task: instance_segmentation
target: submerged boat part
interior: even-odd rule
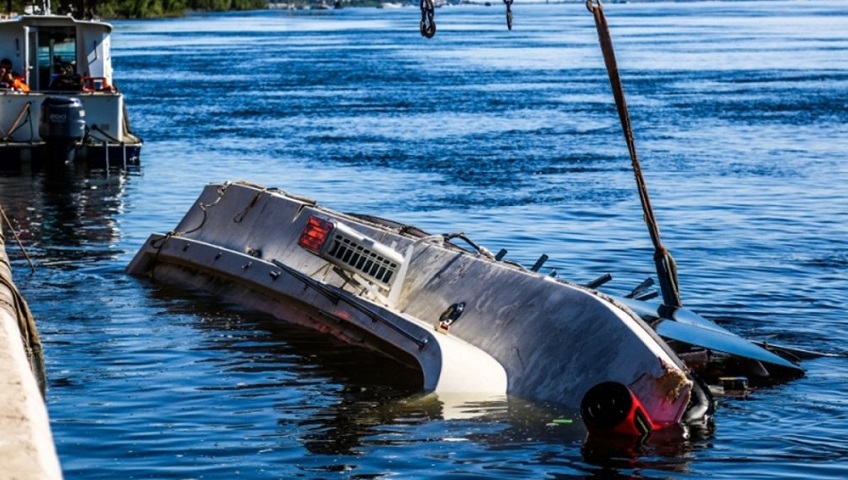
[[[328,333],[353,344],[376,350],[422,371],[424,392],[506,394],[527,399],[578,407],[589,389],[606,381],[625,385],[639,400],[652,423],[660,427],[679,423],[693,406],[693,390],[701,389],[684,364],[647,323],[619,300],[598,291],[532,271],[511,262],[498,260],[481,247],[468,250],[446,239],[457,235],[428,235],[415,228],[366,216],[360,217],[329,210],[308,199],[244,183],[209,185],[173,232],[152,235],[127,268],[131,274],[151,276],[156,281],[204,290],[241,304]]]
[[[349,343],[378,351],[422,372],[422,391],[449,394],[508,395],[587,410],[592,429],[605,430],[607,406],[597,392],[627,389],[614,403],[622,407],[629,397],[642,413],[628,406],[627,425],[609,431],[651,431],[684,422],[702,422],[714,410],[709,388],[692,372],[691,348],[719,352],[738,360],[800,371],[794,364],[685,309],[669,309],[658,303],[611,295],[534,271],[495,255],[461,234],[430,235],[417,228],[371,216],[346,214],[326,209],[312,200],[250,184],[238,182],[208,186],[172,233],[151,235],[127,268],[130,274],[148,276],[157,281],[206,291],[240,304],[335,336]]]
[[[682,306],[674,260],[662,244],[644,184],[602,6],[592,0],[586,3],[594,16],[652,241],[662,303],[653,303],[649,280],[621,298],[597,290],[612,278],[605,275],[582,286],[539,271],[549,257],[543,254],[530,269],[505,259],[505,249],[495,255],[460,232],[431,235],[416,228],[371,216],[347,214],[328,209],[309,199],[241,182],[208,186],[172,233],[151,235],[128,266],[128,273],[148,276],[157,281],[202,290],[334,336],[352,344],[375,350],[421,371],[422,390],[447,396],[456,394],[507,395],[579,409],[590,434],[609,434],[644,439],[655,430],[708,420],[715,408],[710,389],[695,372],[723,371],[716,361],[730,359],[747,372],[768,377],[774,368],[799,373],[799,366],[718,326]],[[422,33],[431,37],[436,28],[422,3]]]
[[[790,376],[803,374],[802,369],[796,364],[754,343],[744,339],[715,323],[686,308],[668,308],[658,302],[643,301],[627,298],[618,299],[651,324],[660,336],[667,340],[680,342],[695,347],[700,347],[713,352],[719,352],[785,369]],[[769,376],[768,370],[763,376]]]
[[[241,182],[208,186],[172,233],[151,235],[130,263],[127,272],[170,284],[200,289],[335,336],[350,343],[373,349],[422,372],[422,391],[447,395],[458,394],[507,395],[579,409],[589,432],[645,439],[652,431],[707,420],[715,410],[710,388],[695,372],[711,375],[729,362],[759,376],[769,376],[774,369],[800,373],[798,365],[742,338],[682,307],[674,259],[661,242],[641,172],[609,34],[600,2],[587,0],[587,7],[593,12],[653,247],[662,303],[652,303],[651,281],[646,281],[621,298],[598,291],[611,277],[605,275],[582,286],[539,271],[549,257],[543,254],[530,269],[505,259],[505,249],[495,255],[460,232],[430,235],[417,228],[367,215],[344,214],[323,207],[313,200]],[[430,38],[435,32],[432,9],[422,3],[422,33]]]

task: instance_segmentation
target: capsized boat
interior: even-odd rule
[[[747,341],[682,307],[669,308],[657,302],[642,288],[620,298],[597,290],[603,279],[585,286],[540,272],[541,261],[528,268],[505,258],[506,251],[493,254],[461,232],[431,235],[416,227],[367,215],[346,214],[323,207],[316,201],[273,188],[239,182],[208,185],[172,232],[151,235],[126,268],[130,274],[150,277],[155,281],[209,292],[244,306],[327,333],[353,344],[375,350],[422,372],[422,390],[445,394],[508,395],[580,409],[588,430],[643,436],[656,429],[707,420],[715,407],[709,387],[698,375],[720,369],[722,377],[732,365],[763,375],[802,372],[795,363]]]
[[[125,167],[139,162],[142,140],[132,133],[123,96],[113,80],[111,45],[111,25],[100,21],[77,19],[71,16],[50,14],[49,2],[43,2],[43,6],[36,11],[0,21],[0,73],[0,114],[0,166],[22,161],[84,162],[92,166]]]

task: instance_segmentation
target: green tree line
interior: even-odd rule
[[[65,14],[70,14],[78,18],[82,18],[94,16],[105,18],[153,18],[183,15],[187,11],[219,11],[264,9],[268,4],[267,0],[52,0],[51,5],[52,13]],[[7,0],[8,11],[15,13],[23,12],[26,6],[35,4],[40,6],[41,1],[25,0]]]

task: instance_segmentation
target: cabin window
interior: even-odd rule
[[[76,39],[75,27],[48,27],[39,29],[38,36],[38,57],[39,89],[48,89],[52,81],[61,76],[73,76],[79,74],[77,70]]]

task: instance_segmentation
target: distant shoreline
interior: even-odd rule
[[[169,18],[177,18],[195,15],[203,15],[217,13],[227,13],[272,10],[290,10],[297,11],[302,10],[313,11],[353,8],[419,8],[419,0],[403,0],[399,1],[383,0],[295,0],[286,2],[268,2],[265,8],[253,8],[222,10],[193,9],[189,8],[179,11],[153,12],[141,12],[135,15],[112,15],[107,12],[98,12],[99,18],[106,20],[151,20]],[[503,5],[503,0],[434,0],[436,7],[465,5],[480,6],[492,6]],[[515,0],[515,4],[583,4],[586,0]],[[675,1],[679,0],[601,0],[606,4],[638,2]],[[685,1],[704,1],[702,0],[681,0]]]
[[[164,10],[159,1],[154,0],[144,9],[137,5],[133,8],[125,9],[108,1],[100,1],[96,12],[88,11],[86,18],[99,18],[107,21],[122,20],[151,20],[213,14],[271,10],[314,11],[354,8],[419,8],[419,0],[297,0],[277,2],[264,2],[253,0],[244,0],[233,3],[238,7],[225,10],[217,9],[191,8],[192,1],[183,2],[187,7],[180,10]],[[503,5],[504,0],[434,0],[435,7],[468,5],[493,7]],[[600,0],[602,4],[649,3],[671,3],[726,2],[738,0]],[[515,5],[570,4],[584,4],[586,0],[515,0]],[[61,9],[52,12],[60,15],[71,14],[78,18],[83,18],[79,10],[72,9],[68,11]],[[750,1],[766,1],[764,0],[746,0]]]

